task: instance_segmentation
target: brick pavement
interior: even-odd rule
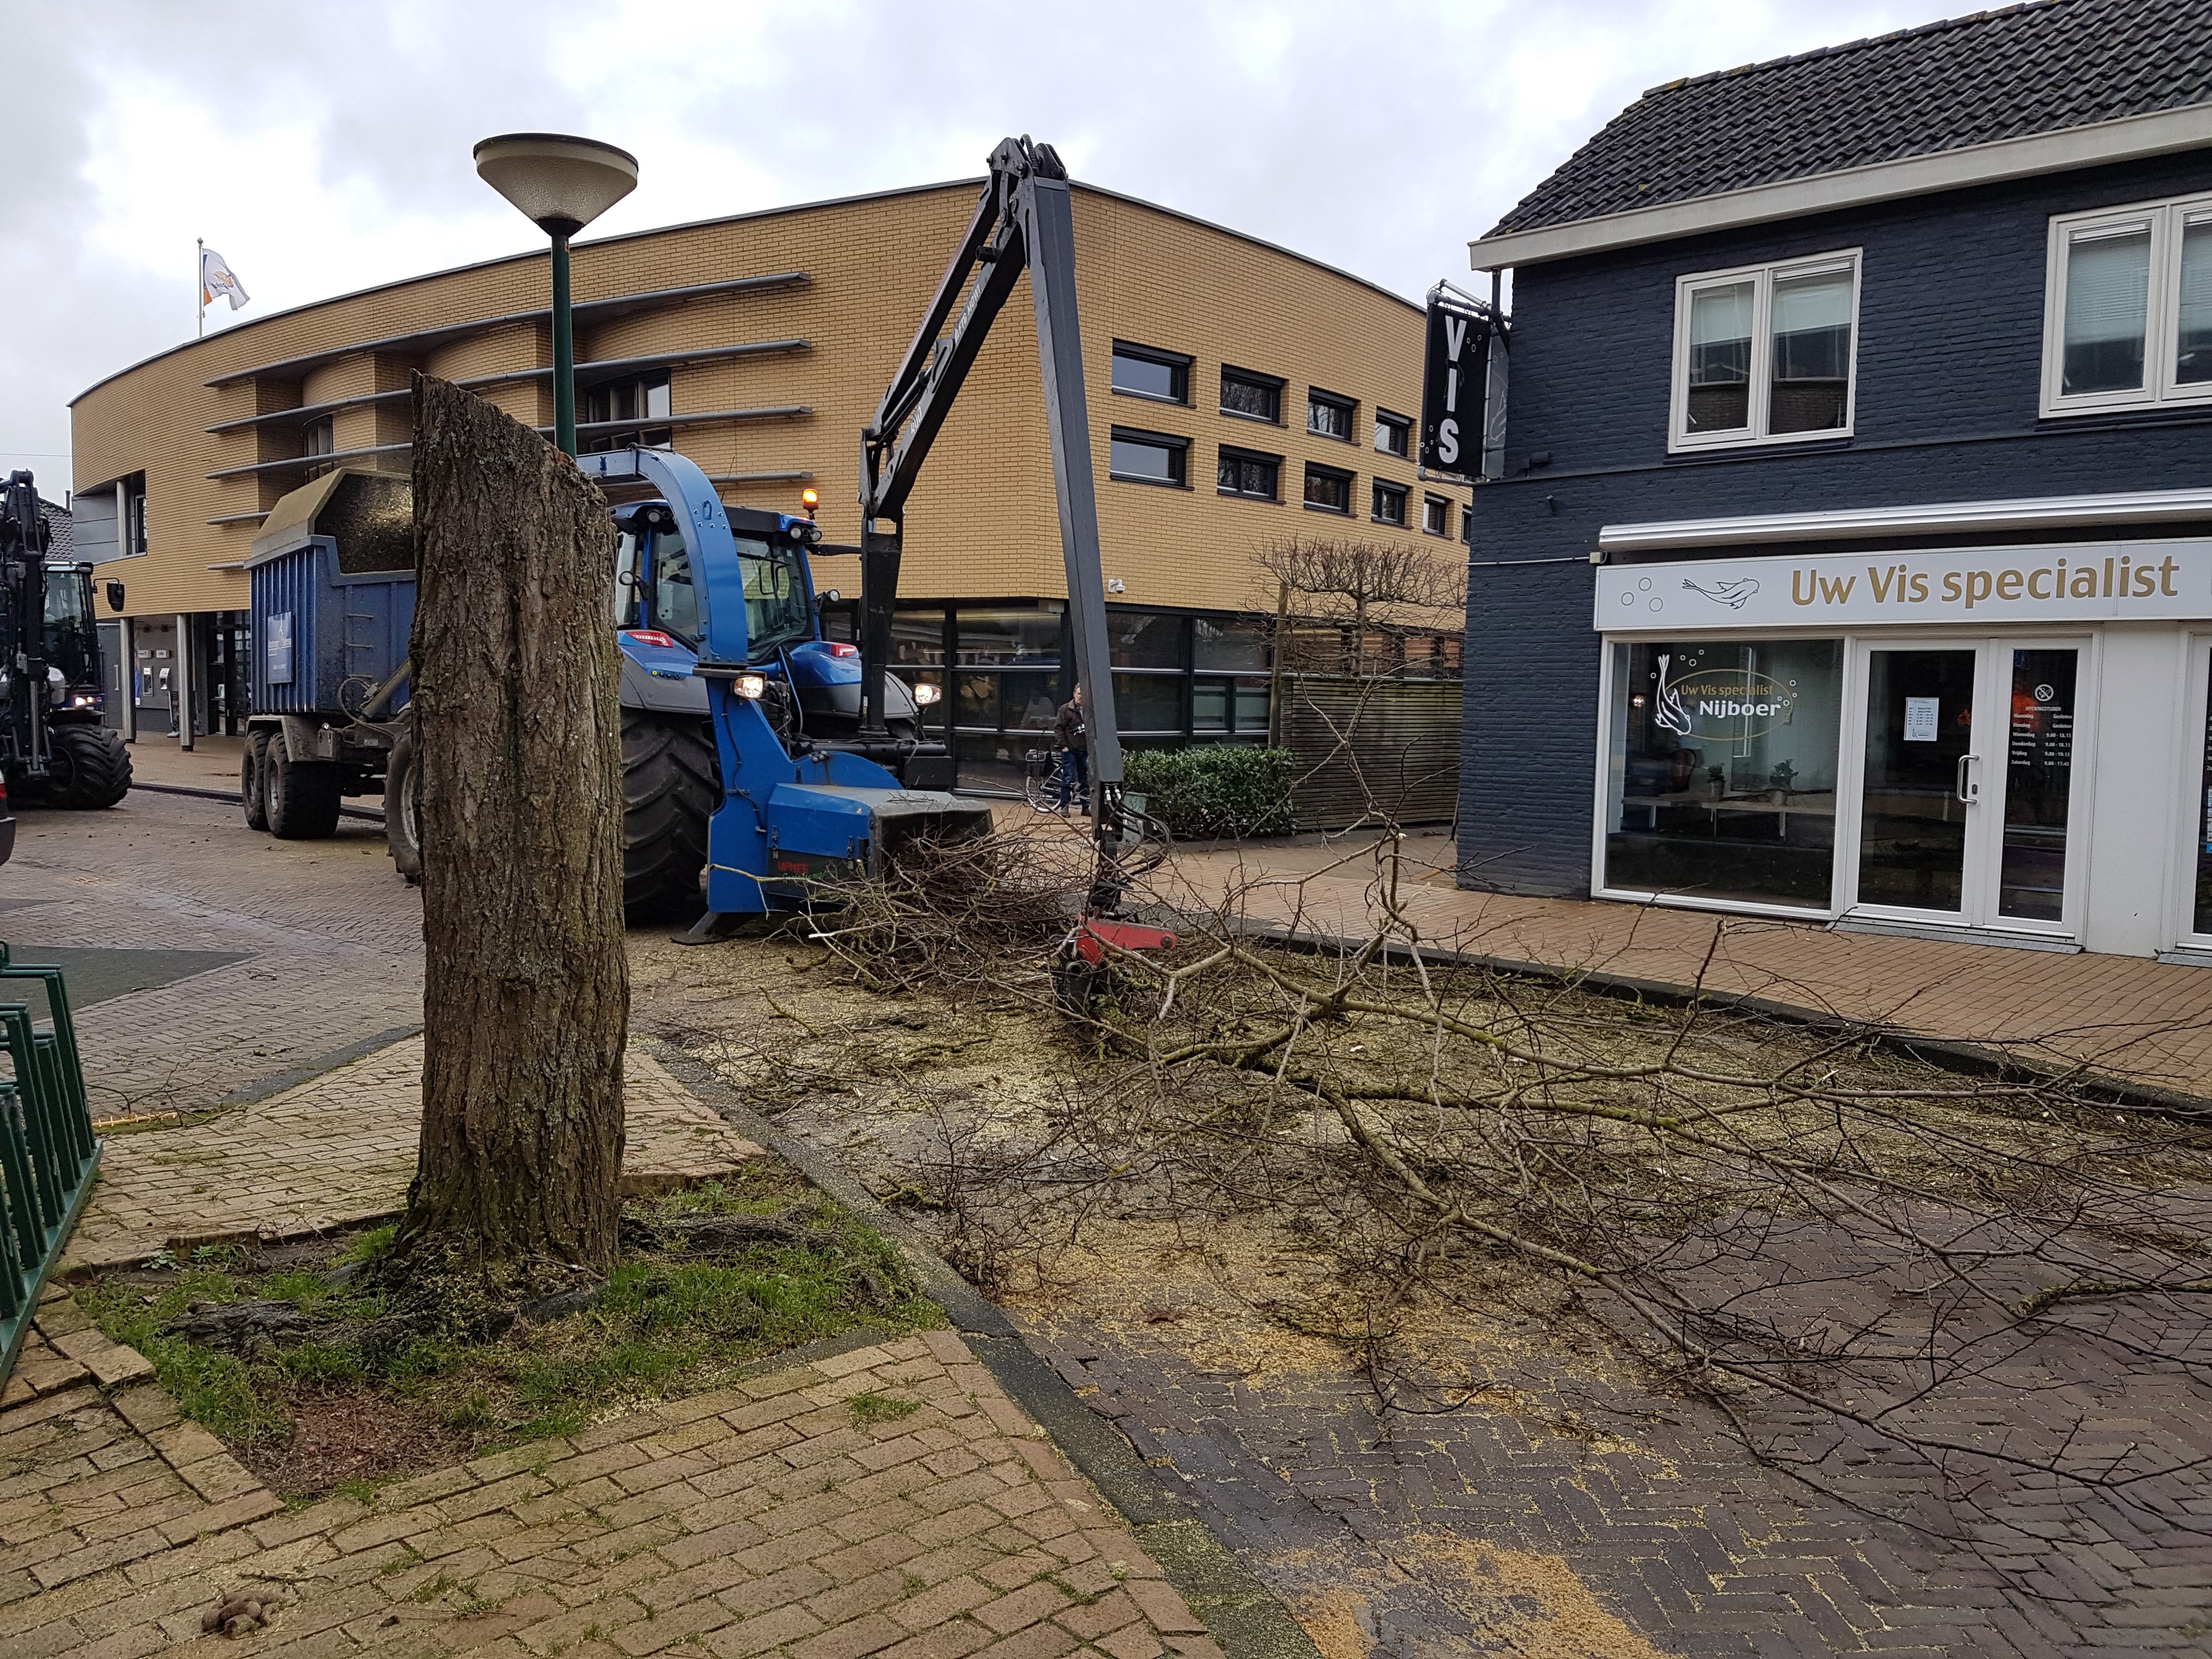
[[[419,896],[392,872],[378,827],[349,819],[330,842],[287,843],[246,830],[234,805],[136,791],[116,808],[99,813],[22,811],[15,854],[0,876],[9,900],[0,929],[21,959],[37,960],[39,946],[228,951],[241,959],[175,981],[101,1001],[84,1010],[77,1029],[96,1117],[208,1108],[234,1093],[317,1066],[362,1040],[419,1024],[422,987]]]
[[[1450,842],[1431,836],[1411,837],[1400,896],[1404,912],[1432,947],[1514,963],[1706,989],[1964,1045],[2007,1048],[2027,1058],[2142,1083],[2194,1097],[2212,1091],[2212,969],[2130,957],[2052,952],[1845,932],[1813,925],[1623,903],[1535,898],[1460,890],[1450,884]],[[1212,908],[1233,899],[1233,913],[1249,925],[1310,937],[1365,939],[1375,906],[1376,862],[1349,841],[1334,846],[1210,849],[1179,854],[1162,889],[1172,901]]]
[[[281,1655],[629,1659],[652,1654],[796,1659],[1064,1659],[1070,1655],[1219,1659],[1219,1650],[1112,1512],[950,1332],[784,1358],[769,1373],[387,1487],[367,1501],[339,1496],[289,1511],[156,1389],[56,1375],[47,1391],[0,1408],[0,1651],[15,1659],[71,1655],[129,1659],[170,1647],[226,1652],[201,1631],[203,1614],[234,1592],[280,1601],[252,1650]],[[41,1305],[60,1342],[80,1316],[64,1297]],[[848,1403],[860,1394],[886,1398],[905,1414],[872,1421]]]
[[[412,1037],[261,1101],[197,1125],[110,1136],[106,1142],[99,1184],[64,1259],[63,1272],[77,1273],[140,1261],[165,1246],[233,1239],[295,1237],[396,1213],[415,1169],[420,1127],[421,1037]],[[641,1048],[632,1046],[625,1059],[626,1136],[622,1186],[631,1195],[670,1189],[729,1172],[763,1150],[734,1133]]]

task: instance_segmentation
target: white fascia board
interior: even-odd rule
[[[1480,271],[1500,270],[2008,179],[2051,173],[2212,146],[2212,104],[2203,104],[1822,173],[1470,242],[1470,265]]]
[[[1930,504],[1614,525],[1601,527],[1597,546],[1606,552],[1925,534],[2212,520],[2212,488]]]

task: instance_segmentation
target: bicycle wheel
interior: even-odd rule
[[[1041,811],[1053,810],[1056,806],[1058,780],[1058,758],[1052,751],[1042,750],[1025,750],[1024,760],[1024,792],[1025,799],[1034,809]]]

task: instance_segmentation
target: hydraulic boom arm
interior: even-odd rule
[[[861,442],[863,731],[882,730],[884,684],[902,553],[903,512],[915,480],[996,317],[1024,268],[1030,278],[1073,629],[1077,682],[1083,688],[1091,763],[1093,831],[1109,859],[1118,843],[1123,764],[1114,707],[1092,459],[1077,311],[1070,191],[1066,169],[1051,147],[1024,137],[1006,139],[989,157],[990,174],[971,221]]]

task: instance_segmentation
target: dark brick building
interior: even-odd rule
[[[2047,0],[1655,88],[1624,111],[1472,248],[1475,267],[1515,273],[1504,476],[1474,492],[1460,851],[1467,884],[1834,918],[1838,926],[1950,933],[2045,948],[2212,956],[2212,8],[2199,0]]]

